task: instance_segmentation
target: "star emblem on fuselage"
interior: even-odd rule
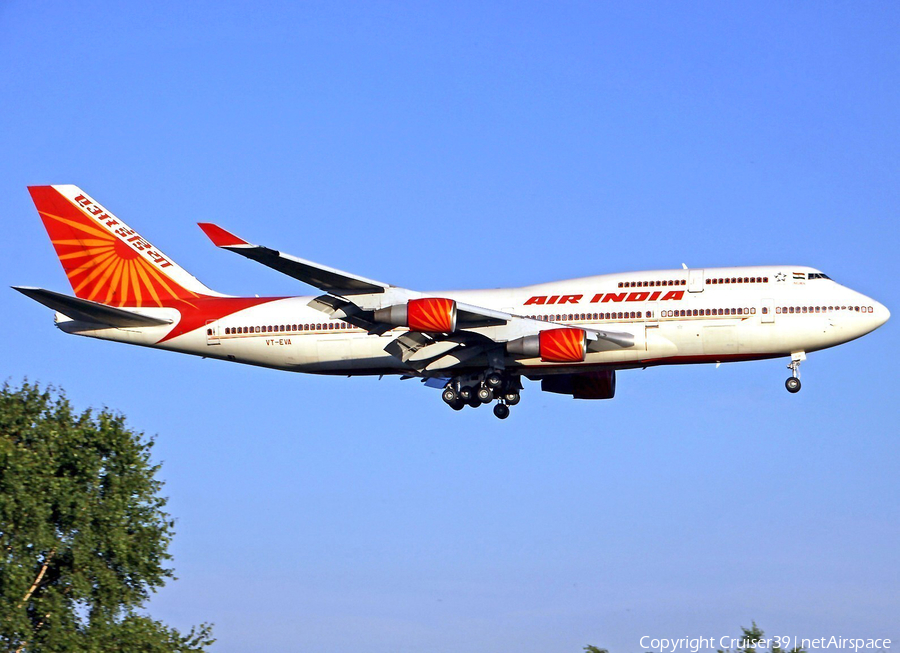
[[[782,272],[778,272],[774,277],[777,282],[784,282],[786,278],[786,274]]]

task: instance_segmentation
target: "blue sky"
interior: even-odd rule
[[[783,263],[814,266],[898,312],[898,207],[900,203],[900,9],[889,3],[274,3],[37,3],[12,0],[0,5],[0,170],[7,249],[0,266],[1,283],[70,290],[24,187],[30,184],[77,183],[210,287],[232,294],[304,294],[310,291],[286,277],[212,247],[195,223],[214,220],[248,239],[376,279],[419,289],[498,287],[627,270]],[[454,413],[417,381],[305,377],[66,336],[54,328],[50,312],[9,289],[0,293],[6,332],[0,363],[4,378],[59,384],[79,407],[107,405],[128,414],[132,425],[154,435],[178,534],[172,548],[178,579],[153,598],[151,614],[177,626],[215,621],[218,651],[576,652],[589,642],[619,652],[640,650],[639,637],[731,635],[754,619],[771,634],[900,638],[900,549],[895,320],[861,340],[809,356],[798,396],[784,392],[785,361],[624,371],[612,402],[580,402],[527,387],[510,420],[499,422],[485,408]]]

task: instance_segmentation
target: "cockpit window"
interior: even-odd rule
[[[826,274],[822,273],[809,273],[806,278],[810,280],[815,279],[831,279]]]

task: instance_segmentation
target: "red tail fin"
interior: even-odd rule
[[[222,295],[209,289],[96,202],[75,185],[28,187],[31,195],[74,291],[77,297],[116,306],[163,306],[170,300]]]

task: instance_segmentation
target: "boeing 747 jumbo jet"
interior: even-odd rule
[[[611,399],[615,394],[617,370],[672,364],[715,363],[789,357],[791,374],[784,385],[792,394],[800,390],[799,367],[807,354],[861,337],[888,321],[889,311],[877,301],[836,283],[817,269],[797,265],[663,270],[609,274],[509,289],[419,292],[368,279],[250,243],[211,223],[199,225],[216,246],[244,256],[316,288],[320,294],[300,297],[232,297],[208,288],[75,185],[29,187],[30,192],[76,296],[30,287],[15,289],[56,311],[55,323],[63,332],[290,371],[338,375],[399,375],[418,378],[443,390],[442,398],[453,410],[495,402],[493,413],[503,420],[520,400],[521,377],[540,381],[542,390],[583,399]]]

